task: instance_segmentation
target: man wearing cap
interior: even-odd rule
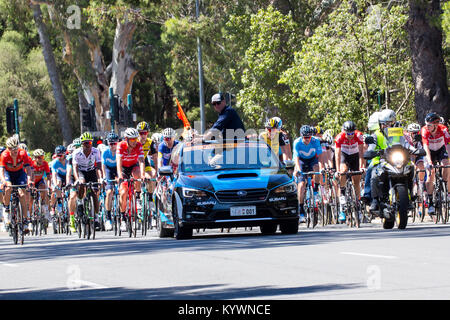
[[[215,110],[219,113],[219,117],[211,129],[215,129],[220,131],[224,139],[231,139],[236,136],[226,137],[227,129],[237,130],[238,129],[242,129],[245,133],[245,128],[243,123],[236,111],[236,110],[226,104],[225,98],[222,93],[217,93],[212,96],[211,102]],[[203,138],[203,140],[209,140],[213,135],[214,130],[210,130]]]

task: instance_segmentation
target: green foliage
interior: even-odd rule
[[[57,129],[58,123],[52,89],[44,60],[40,49],[33,49],[25,56],[24,49],[23,37],[13,31],[6,31],[0,41],[0,73],[3,75],[0,78],[0,104],[2,107],[1,117],[2,121],[1,131],[3,135],[1,143],[7,139],[6,127],[4,124],[4,116],[6,107],[13,104],[14,98],[18,99],[19,105],[19,113],[23,120],[20,124],[21,139],[27,140],[29,148],[42,148],[49,151],[57,142],[61,140],[61,136]]]
[[[385,95],[389,91],[388,107],[400,113],[400,119],[415,120],[415,113],[413,109],[412,79],[410,74],[411,66],[408,49],[409,45],[405,25],[407,18],[407,7],[400,5],[394,5],[389,8],[378,5],[368,7],[364,1],[357,1],[357,13],[352,10],[352,1],[343,1],[341,5],[330,15],[326,22],[316,29],[313,36],[305,41],[301,50],[295,53],[295,62],[284,74],[280,82],[288,85],[294,93],[298,95],[298,100],[308,104],[308,116],[315,122],[327,128],[338,130],[344,121],[350,119],[356,122],[359,128],[364,129],[370,114],[378,109],[376,94],[379,89]]]

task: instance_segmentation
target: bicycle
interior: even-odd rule
[[[434,223],[437,224],[442,218],[442,223],[445,224],[448,222],[448,218],[449,202],[447,198],[447,184],[442,175],[442,168],[450,168],[450,165],[433,165],[432,168],[437,169],[435,172],[435,176],[433,196],[433,204],[435,205],[436,213],[432,218]]]
[[[418,173],[422,172],[426,172],[426,170],[421,170],[417,169],[414,178],[412,191],[413,195],[415,195],[414,205],[414,209],[412,211],[412,222],[414,223],[416,219],[416,216],[422,223],[424,220],[425,214],[426,200],[424,196],[424,182],[420,183],[420,181],[418,177]]]
[[[152,195],[147,189],[147,182],[156,181],[156,179],[152,178],[154,179],[144,179],[145,184],[143,185],[142,190],[142,209],[141,213],[142,227],[142,236],[147,235],[147,231],[153,229],[153,209],[152,207],[153,203],[153,199]]]
[[[24,241],[24,230],[23,226],[24,222],[23,217],[22,207],[20,203],[19,188],[28,187],[28,185],[11,185],[12,191],[10,201],[10,212],[11,216],[10,229],[10,233],[12,236],[14,244],[18,244],[20,238],[20,244],[23,245]]]
[[[41,237],[43,231],[46,236],[47,234],[48,221],[43,213],[42,208],[42,200],[40,196],[40,192],[47,190],[45,189],[30,188],[32,199],[33,197],[31,212],[31,217],[32,229],[31,234],[37,236],[38,232]]]
[[[362,175],[363,171],[348,171],[343,174],[346,176],[346,189],[344,197],[345,197],[345,202],[342,206],[346,215],[346,224],[351,227],[355,227],[359,228],[361,223],[360,218],[360,213],[362,216],[362,207],[358,196],[353,185],[352,176],[358,175]]]
[[[313,228],[317,225],[319,218],[323,221],[324,217],[324,210],[319,208],[319,203],[318,199],[322,199],[322,195],[316,196],[314,192],[314,183],[312,179],[313,175],[322,175],[322,172],[308,172],[306,173],[300,172],[297,173],[307,178],[307,183],[305,192],[306,208],[306,224],[308,229],[310,226]],[[320,205],[323,206],[323,201]]]
[[[94,197],[95,191],[93,190],[93,186],[97,186],[101,183],[93,182],[86,183],[78,183],[77,186],[86,186],[86,193],[83,200],[77,199],[77,212],[78,228],[79,238],[81,238],[81,228],[83,225],[83,238],[87,238],[89,240],[92,234],[92,240],[96,239],[95,238],[95,234],[96,230],[95,225],[95,214]]]
[[[325,184],[324,188],[325,192],[325,197],[328,201],[327,202],[327,212],[325,224],[337,224],[338,220],[339,211],[338,200],[336,189],[334,174],[337,170],[330,168],[325,169],[325,178]]]
[[[136,198],[134,186],[134,182],[142,182],[142,179],[137,179],[132,178],[128,179],[122,179],[119,183],[126,182],[128,187],[128,195],[127,193],[128,198],[125,217],[129,237],[136,236],[137,231],[138,227],[138,217],[136,203]],[[133,226],[134,223],[134,228]]]

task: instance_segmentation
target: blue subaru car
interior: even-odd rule
[[[298,230],[298,205],[296,184],[284,165],[265,143],[253,141],[222,143],[213,142],[196,145],[188,143],[181,143],[173,150],[169,166],[159,168],[159,173],[162,178],[159,182],[154,193],[156,226],[160,237],[174,237],[178,239],[192,238],[193,229],[207,228],[260,227],[262,234],[274,234],[279,226],[283,234],[296,234]]]

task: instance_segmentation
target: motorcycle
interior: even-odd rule
[[[378,197],[379,206],[379,211],[373,211],[371,215],[377,215],[383,220],[383,229],[392,229],[396,222],[398,229],[405,229],[408,221],[408,210],[411,202],[408,190],[408,185],[412,179],[411,176],[415,173],[413,164],[410,160],[410,155],[421,156],[425,155],[424,149],[410,149],[403,135],[403,129],[399,127],[385,128],[382,133],[386,138],[387,145],[386,149],[366,151],[364,155],[365,160],[370,160],[377,156],[380,156],[380,164],[377,170],[377,175],[385,177],[384,182],[387,182],[387,186],[383,184],[382,191],[383,196]],[[375,140],[371,135],[365,138],[365,144],[376,144]],[[388,198],[385,193],[388,188]]]

